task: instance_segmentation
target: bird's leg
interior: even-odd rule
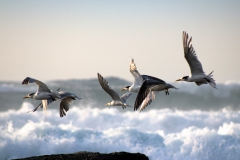
[[[165,94],[168,95],[169,95],[168,89],[165,89]]]

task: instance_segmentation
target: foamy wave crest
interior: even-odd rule
[[[28,103],[23,103],[22,107],[17,110],[10,110],[0,113],[0,127],[1,131],[0,138],[0,151],[1,159],[7,159],[18,158],[48,154],[73,153],[79,151],[89,151],[106,153],[116,151],[139,152],[146,154],[151,160],[170,159],[183,159],[187,160],[198,159],[223,159],[227,160],[240,159],[240,152],[238,152],[240,148],[240,116],[239,112],[235,112],[225,109],[218,111],[207,112],[198,110],[190,111],[174,111],[169,109],[151,110],[142,113],[131,111],[121,112],[114,107],[101,109],[85,106],[77,107],[75,106],[71,107],[66,117],[60,118],[57,110],[48,110],[47,115],[42,112],[25,113],[34,107]]]

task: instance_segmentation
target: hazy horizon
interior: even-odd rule
[[[20,1],[10,1],[0,0],[0,21],[3,23],[0,26],[0,51],[1,55],[0,72],[1,72],[0,81],[21,81],[27,76],[35,78],[44,82],[51,80],[82,79],[97,78],[97,71],[105,77],[113,76],[132,81],[132,76],[129,71],[130,57],[134,58],[140,74],[146,74],[158,77],[168,82],[172,82],[178,78],[191,74],[188,65],[183,55],[182,38],[182,32],[186,31],[193,39],[192,43],[197,55],[203,66],[204,71],[207,74],[214,70],[213,75],[217,83],[223,83],[227,81],[240,81],[240,75],[237,68],[240,68],[239,60],[240,24],[240,1],[184,1],[97,1],[32,1],[28,0]]]

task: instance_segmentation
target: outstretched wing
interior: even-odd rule
[[[143,101],[140,106],[139,112],[140,110],[140,112],[153,102],[153,101],[158,93],[160,92],[156,91],[150,91],[147,96]]]
[[[184,52],[184,56],[189,65],[191,72],[192,75],[200,74],[204,74],[204,73],[201,62],[198,59],[194,49],[191,43],[192,39],[192,37],[189,39],[188,35],[184,30],[183,35],[183,44]]]
[[[132,92],[128,92],[124,94],[123,94],[120,98],[123,103],[126,103],[126,100],[131,96]]]
[[[63,98],[71,97],[75,99],[77,98],[78,99],[83,99],[74,94],[69,92],[62,91],[58,91],[59,95],[60,95],[60,99],[65,99]]]
[[[98,79],[101,86],[112,98],[114,101],[121,101],[121,100],[118,94],[112,89],[111,88],[106,80],[98,73]]]
[[[134,111],[138,109],[141,104],[145,107],[144,108],[149,104],[150,104],[152,100],[156,98],[155,97],[155,95],[153,99],[151,98],[151,95],[149,95],[151,91],[151,87],[152,88],[160,83],[156,81],[149,81],[145,80],[142,85],[139,91],[135,101],[134,107]],[[144,103],[142,102],[145,101]]]
[[[61,117],[66,116],[66,112],[68,111],[71,104],[74,99],[72,97],[69,97],[65,98],[61,101],[59,110],[60,116]]]
[[[41,92],[50,92],[51,94],[51,92],[46,85],[42,82],[38,80],[28,77],[27,77],[23,80],[22,84],[36,83],[38,86],[38,91]]]
[[[135,62],[134,64],[134,59],[132,59],[130,65],[130,71],[134,78],[134,82],[133,83],[134,85],[138,85],[141,86],[143,82],[143,78],[142,77],[139,73],[137,69]]]

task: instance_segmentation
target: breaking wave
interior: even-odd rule
[[[20,108],[0,112],[0,127],[1,131],[0,136],[0,151],[1,159],[21,158],[31,156],[36,156],[46,154],[57,154],[72,153],[80,151],[89,151],[107,153],[116,151],[139,152],[146,154],[152,160],[169,159],[174,160],[183,159],[188,160],[197,159],[216,160],[223,159],[228,160],[240,159],[240,111],[233,111],[226,108],[216,111],[207,111],[195,110],[187,111],[167,109],[156,109],[146,110],[142,113],[124,110],[123,112],[117,109],[117,107],[103,108],[90,106],[73,105],[67,113],[66,117],[60,118],[57,110],[49,110],[45,116],[41,111],[30,113],[25,113],[35,106],[25,101]]]

